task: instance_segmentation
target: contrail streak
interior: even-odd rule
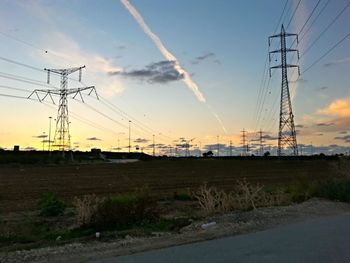
[[[151,39],[156,46],[164,57],[169,61],[174,61],[174,67],[177,72],[183,76],[183,81],[188,87],[195,95],[199,101],[205,103],[206,99],[199,89],[197,85],[191,78],[189,73],[183,68],[182,68],[177,59],[173,54],[169,52],[160,39],[156,34],[154,34],[145,22],[139,12],[132,6],[128,0],[120,0],[125,7],[128,11],[134,18],[147,36]],[[207,104],[207,106],[212,114],[219,123],[223,131],[227,134],[227,131],[218,115],[212,110],[211,106]]]
[[[208,108],[212,114],[218,122],[220,125],[225,134],[229,133],[227,131],[227,130],[224,125],[222,121],[217,114],[213,111],[212,107],[208,104],[206,104]]]
[[[154,43],[157,47],[163,56],[169,61],[174,61],[174,67],[177,72],[183,76],[183,81],[188,87],[195,95],[200,102],[206,102],[204,95],[200,91],[196,83],[191,79],[190,74],[186,70],[182,68],[177,59],[173,54],[169,52],[160,39],[156,34],[154,34],[145,22],[139,12],[130,4],[128,0],[121,0],[121,2],[129,12],[134,18],[142,29],[149,37]]]

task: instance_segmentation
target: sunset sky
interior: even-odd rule
[[[268,52],[268,36],[278,33],[281,23],[277,25],[286,1],[274,0],[216,0],[176,0],[131,0],[127,1],[111,0],[102,1],[90,0],[51,1],[29,0],[2,0],[0,4],[0,104],[1,114],[0,147],[11,149],[15,144],[28,149],[32,148],[42,149],[42,137],[48,134],[50,115],[55,120],[57,113],[58,97],[54,106],[49,99],[44,103],[32,100],[9,97],[4,95],[26,97],[35,89],[46,89],[59,87],[60,79],[53,74],[50,87],[46,85],[47,73],[37,69],[78,67],[84,65],[82,84],[77,81],[78,73],[71,74],[68,88],[95,86],[101,100],[84,95],[84,104],[78,98],[69,100],[72,148],[85,150],[95,147],[110,150],[119,146],[126,152],[128,143],[128,126],[131,119],[131,137],[133,149],[138,145],[150,154],[153,134],[157,145],[157,152],[192,139],[193,149],[215,150],[218,142],[223,155],[231,140],[237,155],[240,151],[240,132],[243,128],[248,131],[248,138],[253,149],[258,136],[256,132],[262,129],[266,143],[272,147],[277,144],[279,97],[281,85],[281,72],[277,69],[268,82],[268,71],[263,71]],[[319,58],[350,33],[350,7],[347,0],[288,0],[282,21],[289,33],[300,33],[300,44],[292,47],[300,49],[300,61],[289,55],[289,63],[300,65],[302,75],[297,79],[297,71],[289,70],[290,86],[297,133],[297,140],[305,153],[316,152],[332,153],[350,151],[350,37],[343,41],[316,64],[312,66]],[[279,57],[272,57],[271,66],[279,64]],[[272,43],[270,50],[278,48],[278,41]],[[56,128],[52,122],[52,138]]]

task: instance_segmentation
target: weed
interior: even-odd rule
[[[335,200],[345,202],[350,202],[350,181],[346,180],[332,180],[325,184],[320,187],[316,194],[316,196],[326,198],[331,200]]]
[[[208,187],[207,185],[203,185],[193,195],[198,201],[201,208],[206,215],[217,213],[222,213],[237,210],[246,210],[255,209],[258,207],[280,205],[287,203],[289,201],[282,189],[278,189],[274,191],[264,191],[264,187],[259,184],[251,184],[245,179],[237,180],[235,190],[230,192],[226,192],[222,190],[218,190],[214,187]]]
[[[103,198],[99,198],[94,195],[86,196],[79,198],[75,198],[73,203],[76,209],[76,214],[77,222],[80,227],[92,227],[96,229],[103,230],[114,228],[118,228],[122,229],[133,225],[151,221],[158,218],[157,204],[155,200],[150,197],[146,189],[142,189],[131,195],[123,195],[111,196]]]
[[[42,198],[39,203],[40,209],[40,215],[45,216],[51,217],[60,215],[64,213],[66,207],[65,203],[61,200],[53,193],[46,193]]]
[[[183,201],[192,201],[193,199],[193,198],[189,190],[188,191],[174,192],[174,200]]]
[[[103,200],[104,199],[100,198],[93,194],[94,195],[86,195],[80,198],[75,197],[73,203],[75,207],[76,211],[76,218],[78,225],[83,227],[86,226],[90,225],[94,223],[96,219],[97,212]]]

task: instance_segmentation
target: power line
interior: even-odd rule
[[[312,27],[318,19],[320,16],[324,11],[327,7],[331,0],[328,0],[324,6],[322,8],[317,15],[313,20],[310,25],[304,33],[300,38],[299,41],[303,41],[302,40]]]
[[[274,32],[274,34],[276,33],[281,22],[286,9],[287,5],[289,1],[290,0],[286,0],[281,14],[279,19],[276,25]]]
[[[29,99],[26,97],[16,95],[4,94],[0,94],[0,96],[4,97],[8,97],[22,99]]]
[[[341,16],[346,10],[350,5],[350,2],[348,2],[348,3],[336,16],[318,36],[310,45],[306,50],[304,50],[303,54],[301,54],[300,58],[302,58],[317,42],[328,30]]]
[[[268,74],[267,65],[269,59],[269,55],[267,51],[267,53],[263,73],[259,89],[256,106],[254,111],[255,113],[253,116],[253,121],[254,119],[256,124],[254,128],[255,131],[257,125],[259,125],[261,114],[262,109],[263,109],[268,89],[268,87],[270,83],[270,78],[266,86],[266,79],[268,78]],[[286,0],[283,7],[282,11],[275,28],[274,33],[275,34],[282,20],[284,21],[286,12],[286,8],[288,5],[289,0]]]
[[[294,10],[294,11],[286,27],[286,31],[289,27],[289,26],[291,23],[296,13],[301,2],[301,0],[299,0],[295,9]]]
[[[274,117],[277,113],[278,107],[277,108],[278,95],[277,95],[273,103],[273,105],[270,109],[269,114],[268,112],[267,122],[265,122],[268,131],[272,131],[271,130],[273,126]],[[300,42],[302,38],[304,38],[306,34],[311,28],[320,16],[324,11],[328,5],[330,1],[331,0],[328,0],[326,3],[318,13],[317,15],[312,21],[310,25],[307,29],[303,35],[299,40]],[[308,17],[299,31],[299,34],[302,33],[308,23],[317,9],[321,1],[322,0],[318,0],[318,1],[313,8]],[[293,43],[292,41],[291,47],[296,43],[296,39],[294,39]],[[294,68],[291,74],[293,77],[294,71],[295,73],[295,68]],[[292,61],[295,55],[295,53],[294,52],[292,59]]]
[[[304,70],[302,73],[303,74],[309,70],[325,57],[333,50],[344,41],[350,36],[350,32],[346,35],[339,41],[335,44],[320,57]]]
[[[28,78],[18,75],[1,72],[0,73],[0,77],[17,81],[33,85],[41,86],[46,88],[51,87],[52,87],[57,89],[58,88],[52,85],[49,85],[44,82],[39,81],[34,79]]]
[[[8,89],[12,90],[21,91],[27,92],[29,93],[33,91],[29,90],[28,90],[14,87],[5,85],[0,85],[0,88]]]
[[[138,126],[139,128],[152,135],[155,134],[157,134],[165,138],[169,138],[167,139],[172,140],[174,139],[153,129],[146,125],[140,121],[133,117],[128,114],[112,103],[110,102],[106,99],[100,96],[100,102],[110,109],[124,118],[133,120],[133,124]]]
[[[20,39],[11,35],[0,31],[0,34],[11,39],[26,45],[40,51],[44,51],[42,52],[47,53],[48,51],[41,48],[37,46],[26,41]]]
[[[11,59],[3,57],[0,56],[0,60],[17,65],[31,69],[36,71],[48,73],[43,69],[26,64],[22,62],[21,62]],[[75,81],[80,82],[79,80],[69,77],[67,77],[67,79]],[[50,74],[53,74],[57,76],[59,76],[61,75],[55,72],[51,71]]]
[[[309,21],[313,15],[317,8],[321,2],[321,0],[318,0],[318,1],[311,12],[307,19],[302,27],[299,31],[298,35],[302,34],[301,33],[304,29],[306,25]]]

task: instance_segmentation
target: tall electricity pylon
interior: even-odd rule
[[[86,67],[85,66],[79,67],[64,69],[44,69],[48,72],[47,77],[47,83],[50,84],[50,74],[53,73],[57,74],[61,76],[60,89],[52,89],[48,90],[38,89],[34,90],[28,97],[29,99],[34,93],[40,102],[44,101],[49,96],[53,104],[55,104],[52,95],[56,95],[60,96],[58,109],[56,121],[56,127],[53,146],[58,150],[61,151],[63,156],[65,151],[70,150],[69,116],[68,105],[68,95],[73,95],[73,99],[79,94],[80,97],[83,103],[84,102],[83,97],[81,92],[85,90],[89,90],[88,96],[94,91],[97,98],[98,98],[96,91],[94,86],[68,89],[68,75],[69,75],[79,70],[79,81],[80,83],[82,74],[81,70]]]
[[[271,63],[271,53],[281,53],[281,64],[277,66],[270,67],[270,78],[271,76],[271,69],[281,68],[282,72],[281,98],[280,105],[279,133],[278,134],[278,156],[283,155],[283,150],[288,146],[292,151],[292,155],[298,155],[298,151],[294,121],[294,116],[292,111],[292,107],[288,82],[288,68],[294,67],[298,68],[298,73],[300,76],[300,69],[298,65],[287,64],[287,52],[297,52],[298,58],[299,60],[299,51],[296,49],[286,48],[286,37],[296,37],[296,39],[298,44],[298,35],[296,34],[286,33],[283,25],[282,25],[280,34],[274,35],[269,37],[269,47],[271,44],[271,38],[280,38],[280,49],[274,50],[269,52],[269,59]]]

